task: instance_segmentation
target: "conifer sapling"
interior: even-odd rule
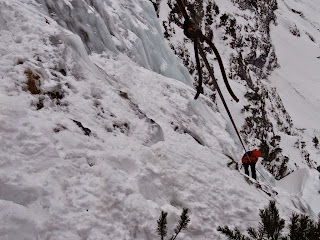
[[[185,229],[186,229],[190,221],[190,219],[188,214],[189,210],[186,208],[184,208],[180,217],[180,219],[174,231],[175,234],[169,239],[171,240],[175,240],[180,232]],[[157,222],[157,232],[161,239],[162,240],[164,240],[167,234],[167,212],[164,212],[162,211],[160,216]]]
[[[162,211],[160,217],[157,222],[158,223],[157,230],[158,235],[161,237],[161,240],[164,240],[164,238],[167,234],[167,221],[166,216],[167,218],[167,213]]]
[[[183,208],[182,215],[181,213],[180,219],[175,229],[174,228],[175,235],[169,240],[175,240],[178,234],[184,229],[186,229],[188,224],[189,224],[190,220],[188,213],[188,208]]]

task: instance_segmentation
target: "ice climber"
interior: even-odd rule
[[[262,157],[262,155],[260,151],[258,150],[252,150],[254,151],[250,151],[246,152],[242,158],[242,162],[245,170],[245,175],[246,173],[249,177],[249,167],[250,165],[251,169],[252,178],[256,179],[256,171],[255,166],[257,162],[259,157]]]

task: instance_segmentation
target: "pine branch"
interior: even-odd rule
[[[172,236],[170,240],[175,240],[177,236],[182,230],[186,229],[188,224],[189,224],[190,220],[189,215],[188,216],[189,209],[187,208],[183,208],[182,215],[181,213],[180,219],[177,226],[174,230],[175,234],[176,235]]]
[[[236,228],[233,230],[229,229],[229,227],[227,226],[223,227],[225,228],[220,227],[219,226],[217,230],[221,232],[228,237],[229,240],[251,240],[251,239],[241,234],[238,228]]]
[[[164,212],[162,211],[158,221],[156,222],[158,223],[157,230],[158,235],[161,237],[161,240],[164,240],[164,238],[167,234],[167,221],[166,216],[167,218],[167,212]]]
[[[250,237],[252,237],[254,239],[258,239],[258,234],[256,230],[251,227],[250,226],[247,230],[248,233]]]
[[[217,230],[227,236],[229,240],[291,240],[305,240],[309,239],[311,240],[320,239],[320,214],[318,217],[318,222],[312,220],[309,216],[301,214],[293,214],[291,218],[291,223],[289,226],[289,235],[285,236],[282,235],[282,232],[285,226],[285,220],[280,218],[278,209],[277,209],[274,201],[270,201],[269,205],[267,208],[260,210],[260,215],[261,221],[259,222],[259,226],[257,230],[250,227],[246,230],[251,238],[245,237],[247,236],[241,234],[239,230],[236,228],[232,231],[227,225],[223,228],[219,226]]]
[[[318,223],[312,220],[309,216],[301,214],[302,215],[294,214],[293,214],[291,218],[291,223],[289,226],[290,233],[289,234],[290,240],[311,239],[320,239],[320,235],[319,226],[320,222]]]
[[[258,224],[260,225],[258,230],[259,234],[262,238],[266,235],[267,239],[271,239],[278,240],[282,238],[281,233],[283,229],[285,226],[285,220],[280,218],[278,209],[277,208],[275,204],[275,201],[270,201],[268,208],[264,209],[265,210],[260,210],[260,214],[261,222]]]

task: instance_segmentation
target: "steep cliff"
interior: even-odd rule
[[[283,8],[284,1],[247,1],[243,0],[221,1],[185,1],[187,10],[195,22],[202,31],[211,38],[221,52],[229,77],[235,86],[243,86],[245,90],[238,92],[241,102],[241,115],[237,110],[233,113],[245,121],[237,123],[249,149],[260,148],[264,157],[263,164],[278,180],[300,167],[305,166],[316,169],[319,165],[319,152],[313,146],[312,139],[317,139],[318,128],[309,129],[306,135],[300,126],[295,125],[287,109],[295,100],[285,106],[275,87],[274,83],[270,82],[270,75],[282,67],[278,62],[277,55],[271,34],[271,26],[284,25],[283,16],[292,14],[298,16],[285,21],[285,28],[287,32],[278,32],[275,26],[274,34],[290,35],[296,37],[302,37],[296,24],[303,15],[300,11],[289,7]],[[197,82],[196,64],[191,40],[186,38],[181,32],[184,20],[179,8],[174,0],[160,1],[159,16],[162,22],[164,34],[174,52],[180,57]],[[314,50],[318,48],[319,30],[316,24],[303,34],[305,44],[313,44]],[[209,76],[205,72],[205,94],[217,103],[214,87]],[[209,58],[216,72],[218,79],[222,79],[219,74],[220,71],[214,55],[209,47],[204,45]],[[300,153],[293,156],[286,154],[296,147]],[[315,66],[311,71],[315,74],[320,73]],[[304,83],[312,82],[312,79],[304,79]],[[301,161],[302,165],[297,166],[296,161]],[[287,139],[296,143],[288,144]],[[293,51],[288,48],[284,51]],[[277,9],[280,4],[282,9]],[[287,72],[292,71],[288,67]],[[317,111],[314,116],[318,117]],[[287,81],[281,79],[277,81]],[[314,132],[310,137],[310,132]]]

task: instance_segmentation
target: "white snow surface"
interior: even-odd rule
[[[0,239],[9,240],[50,239],[54,240],[73,239],[101,240],[106,239],[157,239],[156,224],[162,210],[168,212],[168,230],[171,235],[183,207],[189,208],[191,220],[188,230],[181,233],[179,239],[224,239],[215,228],[226,225],[243,229],[258,226],[258,209],[265,207],[272,198],[246,182],[242,174],[226,166],[231,161],[226,155],[236,159],[242,156],[242,150],[229,129],[229,122],[207,98],[193,99],[195,91],[189,86],[190,78],[161,36],[157,20],[150,1],[141,0],[95,1],[70,1],[66,0],[42,1],[43,6],[33,0],[0,0],[0,71],[1,75],[0,96]],[[315,215],[320,212],[318,201],[319,180],[317,171],[302,170],[301,174],[292,175],[293,180],[283,181],[275,185],[280,194],[276,199],[282,215],[287,216],[294,211]],[[64,9],[67,5],[72,14],[79,14],[72,19],[81,19],[96,22],[96,30],[91,25],[84,28],[95,41],[83,42],[76,30],[69,29],[73,22],[57,23],[57,9]],[[40,93],[32,94],[28,89],[28,71],[35,78]],[[114,21],[113,33],[102,22],[107,15],[108,23]],[[296,202],[287,202],[288,194],[296,195]],[[102,39],[95,39],[95,31],[102,31]],[[141,52],[150,57],[138,60],[134,56],[141,56]],[[270,175],[263,172],[265,178],[272,183]],[[290,183],[295,181],[299,182],[295,189]],[[84,129],[90,130],[90,134],[85,134]],[[45,7],[45,2],[52,8]],[[101,10],[96,8],[101,3]]]
[[[319,124],[320,120],[320,99],[319,95],[320,83],[320,27],[319,16],[320,6],[317,1],[304,0],[299,2],[292,0],[280,0],[278,3],[278,9],[275,11],[277,19],[277,25],[271,25],[271,38],[273,43],[280,67],[273,72],[269,79],[271,84],[276,87],[277,92],[281,98],[285,108],[291,116],[293,123],[301,132],[305,142],[308,146],[306,148],[310,155],[310,159],[314,159],[319,167],[319,148],[313,148],[314,144],[313,139],[319,136],[320,132]],[[284,146],[284,153],[291,159],[296,159],[292,162],[299,168],[305,167],[298,155],[297,150],[291,146],[297,145],[297,140],[292,136],[281,135]]]
[[[319,191],[316,195],[314,189],[319,189],[319,174],[315,169],[311,170],[303,168],[294,172],[286,177],[287,178],[282,179],[276,183],[277,189],[280,193],[278,199],[285,205],[290,207],[292,204],[298,208],[300,208],[303,212],[307,212],[311,213],[312,217],[316,218],[318,213],[320,212],[320,200]]]
[[[280,0],[278,3],[278,10],[276,10],[278,25],[271,25],[271,34],[280,66],[273,74],[270,79],[275,86],[283,101],[285,106],[293,120],[294,124],[301,128],[306,128],[319,129],[320,113],[319,105],[320,101],[319,88],[320,90],[320,24],[319,19],[320,5],[314,1],[302,1],[298,3],[291,0],[286,1]],[[293,35],[292,31],[298,32],[300,36]]]

